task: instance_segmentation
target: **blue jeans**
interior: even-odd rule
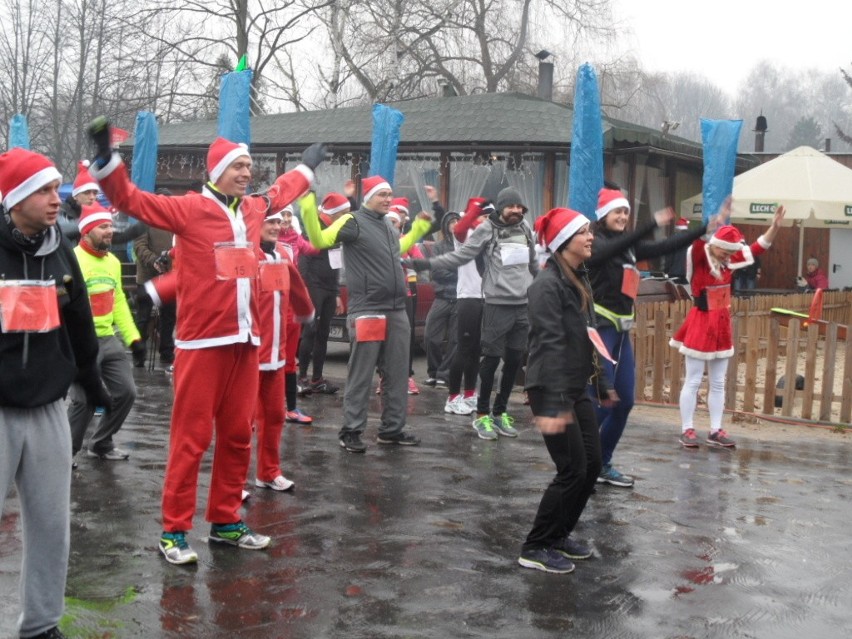
[[[597,407],[596,414],[600,428],[602,463],[606,465],[610,464],[615,449],[621,437],[634,404],[635,384],[635,367],[633,350],[629,332],[620,332],[611,326],[600,326],[598,332],[613,358],[617,361],[616,365],[600,357],[603,374],[607,376],[618,395],[620,401],[612,408]],[[596,389],[591,389],[592,395],[596,397]]]

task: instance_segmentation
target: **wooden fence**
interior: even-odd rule
[[[852,292],[825,292],[823,303],[823,319],[830,322],[824,336],[819,334],[819,326],[811,325],[803,329],[799,320],[792,320],[784,327],[770,309],[777,307],[807,313],[813,294],[766,295],[731,300],[736,351],[729,363],[726,393],[726,408],[740,412],[805,419],[838,424],[849,424],[852,419],[852,348],[846,340],[838,339],[837,324],[849,325],[852,320]],[[671,336],[681,324],[692,304],[688,299],[673,302],[639,302],[636,307],[636,325],[632,335],[636,362],[636,400],[677,404],[684,376],[684,357],[668,344]],[[796,375],[804,377],[804,384],[797,390]],[[783,376],[783,390],[775,387]]]

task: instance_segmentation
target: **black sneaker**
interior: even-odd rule
[[[590,558],[593,554],[591,549],[587,546],[567,536],[559,543],[552,548],[569,559],[581,560]]]
[[[329,382],[323,378],[311,381],[309,387],[310,393],[325,394],[333,394],[338,393],[339,387]]]
[[[367,448],[365,444],[362,442],[360,433],[355,431],[349,431],[339,437],[340,446],[349,452],[356,453],[365,453]]]
[[[393,435],[385,435],[379,434],[377,437],[377,443],[391,445],[412,446],[416,446],[420,444],[420,439],[408,433],[401,432]]]
[[[576,568],[572,562],[554,549],[547,548],[523,551],[518,561],[521,566],[556,574],[568,574]]]
[[[434,377],[430,377],[423,381],[423,384],[427,386],[434,387],[436,386],[438,380]]]

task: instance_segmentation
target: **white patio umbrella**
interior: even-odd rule
[[[786,207],[785,225],[796,224],[800,225],[798,271],[801,275],[801,261],[803,249],[803,227],[831,227],[835,226],[852,227],[852,170],[813,148],[802,146],[739,175],[734,178],[732,197],[732,221],[744,223],[769,223],[778,203]],[[689,219],[701,219],[701,193],[681,202],[681,215]]]

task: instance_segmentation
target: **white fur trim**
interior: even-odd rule
[[[21,183],[16,187],[5,194],[2,201],[7,211],[46,185],[55,180],[62,180],[61,174],[55,167],[51,166],[40,170]]]
[[[315,177],[314,171],[304,164],[298,164],[293,170],[300,172],[308,180],[309,185],[313,185]]]
[[[678,350],[681,354],[705,361],[717,359],[724,359],[732,357],[734,354],[734,348],[728,349],[723,351],[705,352],[689,348],[683,345],[683,343],[672,338],[669,343],[670,346]]]
[[[727,266],[729,270],[733,271],[750,266],[754,263],[754,258],[749,245],[744,245],[740,251],[743,257],[743,260],[730,262]]]
[[[595,213],[598,220],[603,219],[608,213],[617,208],[626,207],[630,212],[630,205],[627,199],[623,197],[619,198],[616,198],[600,208],[596,209]]]
[[[156,288],[153,281],[149,280],[143,285],[145,290],[152,300],[155,306],[158,308],[162,306],[162,301]]]
[[[72,190],[72,196],[75,196],[81,193],[92,190],[96,191],[100,191],[99,185],[94,181],[80,185],[82,186],[77,187]]]
[[[741,250],[744,244],[740,242],[735,243],[721,240],[715,236],[711,237],[708,243],[709,244],[719,247],[725,250],[733,251],[737,251]]]
[[[374,194],[383,189],[389,190],[393,190],[390,185],[387,181],[383,181],[379,183],[366,193],[364,194],[363,199],[364,202],[368,202]]]
[[[78,228],[82,234],[83,233],[83,229],[95,222],[112,222],[113,220],[112,215],[106,211],[95,213],[81,218],[78,223]]]
[[[268,221],[277,220],[283,221],[283,216],[282,211],[277,211],[279,212],[273,213],[265,217],[264,221]]]
[[[391,211],[386,214],[386,219],[392,219],[397,221],[395,222],[401,222],[401,218],[399,214],[395,212]]]
[[[233,163],[238,158],[244,156],[251,158],[247,145],[243,143],[239,143],[237,147],[234,148],[223,156],[223,158],[213,167],[209,169],[209,178],[214,185],[222,175],[229,165]]]
[[[762,248],[767,249],[771,248],[772,244],[772,243],[765,239],[764,235],[762,235],[758,237],[757,242]]]
[[[320,211],[328,215],[333,215],[335,214],[351,208],[351,206],[348,202],[340,205],[329,209],[321,206],[319,208]]]
[[[407,216],[409,215],[409,209],[401,205],[396,205],[391,207],[391,208],[402,212]]]
[[[109,162],[103,168],[98,168],[96,164],[89,167],[89,172],[96,180],[100,181],[112,174],[122,162],[120,155],[116,152],[113,152]]]
[[[552,241],[548,245],[548,249],[553,253],[557,251],[560,246],[578,232],[584,225],[588,223],[588,218],[582,215],[577,215],[574,219],[563,227]]]

